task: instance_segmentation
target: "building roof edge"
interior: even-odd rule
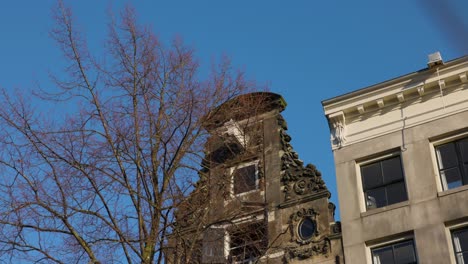
[[[429,72],[434,69],[426,67],[426,68],[403,75],[384,81],[379,83],[356,90],[340,95],[327,99],[321,101],[322,106],[324,107],[337,102],[351,98],[357,96],[373,91],[377,90],[382,88],[402,81],[418,74]],[[468,61],[468,54],[463,56],[446,62],[438,68],[444,68],[452,66],[457,64],[461,62]]]

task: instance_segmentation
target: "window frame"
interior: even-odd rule
[[[432,142],[431,141],[432,151],[432,155],[434,162],[434,170],[437,177],[438,187],[440,191],[444,192],[454,190],[460,188],[464,188],[462,187],[468,188],[468,173],[463,171],[463,161],[460,161],[461,157],[460,150],[457,143],[463,140],[468,140],[468,132],[463,133],[454,136],[448,137]],[[440,159],[438,153],[438,147],[452,143],[455,144],[455,150],[457,157],[458,161],[457,167],[460,174],[461,185],[455,187],[449,188],[447,183],[445,178],[445,181],[441,172],[445,169],[440,169]]]
[[[463,252],[468,253],[468,250],[458,252],[457,250],[457,246],[455,242],[455,233],[466,231],[464,232],[468,232],[468,226],[466,225],[463,226],[459,226],[452,229],[450,229],[450,234],[452,250],[452,255],[455,261],[455,263],[459,264],[463,264],[458,262],[457,254],[462,253],[463,255]]]
[[[222,247],[213,248],[213,245],[215,245],[217,240],[213,240],[210,234],[210,240],[206,241],[204,236],[202,239],[202,262],[213,262],[213,259],[221,258],[225,261],[229,253],[229,242],[228,233],[226,229],[226,225],[212,225],[202,233],[209,232],[214,232],[219,231],[219,233],[217,234],[219,241],[220,246],[222,243]],[[221,252],[215,252],[216,250],[221,250]],[[222,255],[218,254],[222,252]],[[211,229],[213,231],[208,231]]]
[[[406,177],[405,172],[402,155],[401,155],[400,151],[393,151],[378,155],[374,155],[374,158],[366,159],[360,161],[356,161],[356,173],[358,176],[358,186],[362,194],[360,199],[362,212],[369,212],[377,209],[395,205],[409,201],[408,189],[406,181]],[[364,183],[364,177],[363,173],[362,168],[366,166],[382,162],[397,157],[398,157],[400,164],[402,179],[397,181],[392,181],[388,183],[382,184],[376,187],[371,188],[367,189]],[[370,190],[375,190],[381,188],[386,188],[397,183],[402,183],[405,191],[406,199],[402,201],[389,204],[388,201],[388,196],[386,196],[386,205],[378,207],[372,208],[368,205],[367,192]],[[382,169],[382,165],[380,165],[381,170]]]
[[[394,247],[408,242],[411,241],[412,243],[414,255],[416,260],[415,264],[419,263],[417,248],[416,242],[413,235],[408,235],[395,239],[376,244],[373,245],[368,247],[370,256],[370,263],[374,264],[378,264],[374,261],[374,251],[382,249],[389,247],[392,247],[392,254],[394,258],[395,254]]]
[[[217,224],[211,226],[203,232],[205,232],[210,229],[218,230],[223,234],[219,241],[223,246],[218,249],[222,249],[224,261],[229,261],[231,250],[231,237],[234,232],[239,230],[235,230],[236,227],[244,227],[252,225],[264,225],[264,230],[265,234],[262,242],[266,243],[265,244],[265,249],[267,249],[268,235],[267,236],[268,228],[268,224],[265,220],[265,215],[261,214],[254,214],[231,220],[233,221],[229,223]],[[202,247],[203,260],[209,260],[204,262],[212,262],[213,253],[213,249],[209,243],[203,242]],[[251,260],[237,261],[233,263],[252,263]],[[266,251],[262,252],[258,259],[268,255]],[[202,241],[205,239],[203,237]]]
[[[302,241],[308,241],[312,240],[317,232],[317,223],[311,217],[307,216],[300,220],[296,227],[298,236]],[[304,227],[304,223],[307,221],[309,221],[312,226],[312,230],[310,235],[308,236],[304,236],[302,230],[303,225]]]
[[[226,246],[226,255],[227,259],[233,263],[243,264],[244,263],[256,263],[256,261],[263,257],[265,252],[261,252],[266,249],[267,237],[267,223],[264,222],[264,217],[260,216],[253,221],[242,219],[237,223],[233,226],[226,228],[227,243]],[[257,226],[262,228],[264,233],[259,235],[260,239],[253,241],[247,241],[249,242],[232,248],[232,240],[235,235],[242,237],[242,236],[246,236],[249,231],[258,232],[258,227],[253,230],[250,228],[253,226]],[[256,249],[259,254],[258,256],[245,259],[236,260],[232,254],[232,250],[253,246],[257,245],[261,247]],[[246,228],[246,230],[235,230],[235,226],[239,227]]]
[[[232,197],[238,196],[242,196],[250,193],[255,192],[260,190],[259,167],[259,160],[256,160],[252,161],[239,164],[235,166],[230,167],[229,171],[230,177],[230,192]],[[255,167],[255,188],[252,190],[247,191],[238,193],[235,193],[235,183],[234,172],[239,169],[253,165],[256,166]]]

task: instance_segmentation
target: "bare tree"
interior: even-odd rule
[[[171,263],[231,263],[258,262],[278,245],[277,240],[282,234],[275,236],[269,236],[268,229],[268,213],[269,208],[265,194],[266,184],[264,157],[265,147],[264,130],[264,116],[271,117],[281,105],[277,105],[278,101],[273,99],[277,95],[270,93],[251,93],[237,97],[212,111],[214,117],[206,126],[210,135],[207,141],[200,178],[190,196],[180,204],[175,215],[177,220],[167,246],[168,258]]]
[[[4,91],[1,96],[2,106],[0,110],[0,162],[1,166],[0,191],[0,258],[13,262],[20,260],[43,263],[159,263],[164,261],[163,250],[172,226],[174,211],[192,189],[206,137],[203,125],[209,122],[213,108],[254,87],[245,80],[242,73],[234,73],[228,60],[224,60],[213,68],[211,74],[204,80],[200,78],[199,66],[193,50],[176,40],[167,46],[163,45],[149,29],[137,24],[134,11],[130,8],[124,9],[118,22],[111,22],[105,57],[94,57],[87,48],[85,39],[77,32],[71,10],[60,3],[55,11],[56,27],[52,32],[68,63],[66,78],[53,78],[58,88],[57,92],[43,91],[31,100],[49,100],[53,103],[61,100],[73,105],[72,112],[63,118],[50,116],[44,117],[38,109],[33,108],[30,99]]]

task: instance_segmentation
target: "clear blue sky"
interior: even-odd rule
[[[164,41],[169,41],[175,36],[181,36],[185,42],[194,46],[202,64],[208,66],[211,60],[222,54],[230,56],[235,65],[245,70],[249,78],[268,84],[271,91],[281,94],[289,104],[284,114],[288,123],[293,146],[305,163],[314,163],[322,172],[326,182],[332,192],[332,201],[337,203],[334,163],[330,146],[328,125],[320,101],[424,68],[429,53],[440,51],[445,61],[465,55],[468,49],[468,0],[453,0],[333,1],[298,0],[294,1],[264,0],[209,1],[199,0],[148,1],[127,1],[135,7],[141,23],[150,24]],[[50,10],[56,1],[49,0],[5,1],[0,7],[0,87],[10,89],[28,89],[38,84],[46,90],[51,85],[48,79],[48,72],[57,70],[63,62],[59,50],[48,35],[53,23]],[[81,30],[86,32],[91,49],[99,50],[103,46],[110,8],[117,12],[124,5],[124,1],[96,0],[65,1],[72,6]]]

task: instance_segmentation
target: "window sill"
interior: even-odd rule
[[[243,196],[246,196],[250,194],[259,192],[261,190],[257,188],[258,189],[255,189],[248,191],[240,193],[235,194],[231,194],[231,197],[236,198],[234,197],[239,197],[239,198]]]
[[[381,213],[387,211],[393,210],[399,208],[404,207],[409,205],[409,200],[386,206],[370,210],[365,212],[361,212],[361,217],[365,217],[371,215]]]
[[[255,189],[253,190],[241,193],[235,194],[231,193],[224,201],[224,204],[225,206],[231,202],[235,200],[245,201],[246,200],[250,199],[251,195],[258,194],[261,196],[265,195],[264,194],[264,191],[260,189]]]
[[[468,185],[464,185],[451,189],[442,191],[437,193],[437,196],[440,197],[441,197],[452,194],[465,191],[468,190]]]

